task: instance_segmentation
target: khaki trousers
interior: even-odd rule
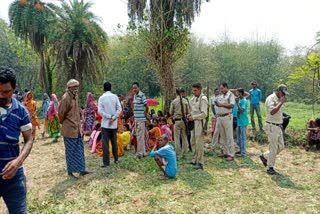
[[[177,157],[179,155],[181,150],[180,145],[180,137],[181,135],[182,143],[182,158],[184,158],[186,154],[188,145],[186,129],[186,125],[185,125],[184,121],[180,120],[181,121],[175,121],[174,128],[174,145]]]
[[[280,127],[278,126],[266,123],[265,130],[266,135],[267,133],[269,145],[269,150],[264,153],[263,155],[267,160],[267,166],[270,167],[274,167],[276,158],[276,155],[280,153],[284,148],[283,132],[282,131]]]
[[[145,149],[145,122],[143,121],[136,121],[136,130],[137,144],[137,151],[136,155],[144,156],[146,152]]]
[[[220,144],[224,154],[234,157],[235,154],[233,134],[233,119],[231,113],[230,115],[222,117],[218,117],[217,119],[216,132],[220,134]],[[215,143],[217,139],[217,136],[214,136],[216,137],[212,140],[216,140],[212,143]]]
[[[193,130],[191,132],[191,142],[192,146],[194,149],[192,162],[195,163],[199,163],[203,165],[204,163],[204,157],[203,159],[204,153],[204,142],[203,129],[201,120],[195,120],[195,126]]]

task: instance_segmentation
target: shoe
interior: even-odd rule
[[[84,172],[80,172],[80,176],[84,176],[88,174],[91,174],[93,172],[85,171]]]
[[[241,152],[239,151],[234,154],[241,154]]]
[[[235,154],[235,156],[240,158],[245,156],[239,153],[237,154]]]
[[[116,164],[120,163],[119,162],[119,160],[113,162]]]
[[[69,177],[74,179],[78,179],[78,176],[77,178],[74,174],[73,176],[73,173],[68,173],[68,175]]]
[[[278,174],[273,168],[274,167],[270,167],[267,171],[267,172],[269,175],[273,175]]]
[[[267,159],[262,155],[259,156],[261,161],[266,168],[267,166]]]
[[[191,161],[188,161],[187,164],[195,165],[197,164]]]
[[[109,166],[110,165],[104,164],[99,167],[104,168],[105,168]]]
[[[203,170],[203,165],[199,163],[198,163],[193,167],[198,170],[199,169]]]
[[[228,161],[233,161],[234,159],[234,157],[230,156],[228,156],[228,158],[227,156],[225,160]]]

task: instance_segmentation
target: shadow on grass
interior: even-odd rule
[[[59,199],[65,199],[65,193],[68,189],[73,187],[73,186],[77,184],[78,180],[76,179],[70,178],[68,178],[63,181],[59,183],[58,183],[48,191],[50,192],[54,195]]]
[[[282,188],[286,188],[299,190],[303,190],[305,189],[301,186],[296,186],[289,176],[283,174],[277,173],[279,174],[273,175],[271,179],[280,187]]]

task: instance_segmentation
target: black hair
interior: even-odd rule
[[[160,115],[158,116],[164,117],[164,115],[162,111],[160,109],[159,111],[158,109],[157,114],[159,113]]]
[[[318,125],[316,126],[320,126],[320,118],[316,118],[315,121],[315,123]]]
[[[215,88],[214,91],[219,91],[219,88]]]
[[[202,89],[202,86],[200,82],[194,84],[193,83],[192,88]]]
[[[225,88],[228,88],[228,84],[226,82],[222,82],[221,85],[222,86]]]
[[[243,95],[244,95],[244,89],[242,88],[238,88],[237,91]]]
[[[108,82],[108,81],[104,83],[104,91],[111,91],[112,86],[110,82]]]
[[[128,131],[130,131],[130,127],[129,124],[125,123],[127,124],[122,125],[127,128]]]
[[[149,124],[148,127],[149,130],[153,129],[154,125],[153,124]]]
[[[133,82],[132,86],[133,85],[137,85],[138,89],[139,87],[139,83],[137,82]]]
[[[3,66],[1,66],[0,69],[0,83],[5,84],[10,82],[10,83],[13,89],[14,88],[16,87],[16,76],[15,71],[11,68]]]
[[[95,126],[95,130],[98,130],[101,126],[100,122],[99,124],[98,122]]]

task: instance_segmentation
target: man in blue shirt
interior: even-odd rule
[[[167,135],[162,135],[158,140],[158,142],[150,153],[150,156],[155,158],[155,160],[157,164],[162,170],[164,174],[164,175],[159,176],[161,180],[165,180],[169,178],[173,178],[175,177],[177,172],[177,168],[176,153],[172,145],[170,145],[168,139]],[[158,146],[158,150],[156,150],[157,148]]]
[[[238,157],[242,157],[246,155],[246,128],[249,122],[248,123],[247,106],[247,101],[245,97],[244,96],[245,94],[244,89],[240,88],[238,90],[237,88],[237,93],[238,97],[234,100],[236,100],[236,105],[238,110],[237,113],[237,143],[240,148],[240,152],[236,152],[236,154]]]
[[[249,91],[250,95],[250,113],[252,129],[255,130],[256,130],[256,128],[254,118],[254,111],[256,111],[256,115],[257,114],[260,131],[264,130],[263,129],[262,120],[261,116],[260,105],[259,104],[262,97],[262,95],[261,90],[256,87],[258,86],[256,81],[252,81],[251,86],[252,84],[252,89]]]
[[[32,148],[33,142],[31,132],[32,126],[28,112],[24,106],[14,98],[12,96],[16,88],[16,77],[15,72],[13,69],[6,67],[0,67],[0,197],[3,197],[5,203],[10,213],[27,213],[26,198],[26,179],[23,170],[22,164],[29,154]],[[25,143],[20,153],[19,144],[19,139],[20,133],[22,133]]]

